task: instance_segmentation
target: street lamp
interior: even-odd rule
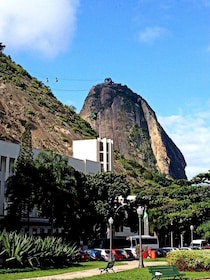
[[[174,247],[173,244],[173,221],[171,221],[171,247],[173,248]]]
[[[111,263],[112,259],[112,229],[113,219],[111,216],[108,221],[109,222],[110,230],[110,249],[109,260]]]
[[[190,225],[191,237],[191,243],[193,240],[193,234],[194,226],[192,225]]]
[[[137,212],[139,221],[139,263],[138,267],[140,268],[144,267],[143,263],[142,254],[142,246],[141,231],[141,216],[143,215],[144,207],[140,206],[137,208]]]
[[[121,206],[115,207],[114,217],[115,221],[117,220],[115,219],[117,214],[118,214],[118,212],[119,210],[127,205],[126,203],[122,203],[124,204],[119,205]],[[113,226],[113,238],[115,238],[115,226]]]

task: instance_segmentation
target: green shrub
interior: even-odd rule
[[[71,263],[76,260],[77,255],[78,251],[76,245],[70,245],[65,243],[61,238],[53,237],[48,237],[44,238],[24,235],[22,234],[18,234],[14,232],[8,233],[4,230],[0,235],[0,262],[2,267],[7,268],[32,267],[44,267],[53,265],[54,266],[64,266]]]
[[[167,254],[167,260],[169,264],[176,265],[179,270],[184,271],[204,271],[209,270],[210,272],[210,250],[177,250],[171,252]]]
[[[28,113],[28,115],[33,115],[34,117],[35,113],[31,110],[29,108]]]

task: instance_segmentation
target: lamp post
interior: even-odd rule
[[[171,247],[173,248],[174,247],[173,244],[173,222],[171,220]]]
[[[112,259],[112,229],[113,219],[111,216],[108,221],[109,222],[110,230],[110,249],[109,260],[111,263]]]
[[[116,218],[115,220],[117,214],[119,210],[127,205],[128,204],[124,203],[120,205],[121,206],[116,207],[114,214],[114,219],[116,222]],[[113,238],[115,238],[115,224],[113,227]]]
[[[194,226],[192,225],[190,225],[191,237],[191,243],[193,240],[193,234]]]
[[[144,209],[144,207],[140,206],[137,209],[137,213],[139,221],[139,263],[138,267],[140,268],[144,267],[143,263],[142,254],[142,246],[141,231],[141,217],[143,213]]]

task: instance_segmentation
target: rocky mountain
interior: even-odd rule
[[[166,134],[158,122],[154,113],[143,98],[133,92],[125,86],[114,83],[108,78],[104,83],[94,86],[90,91],[86,99],[80,115],[76,114],[72,108],[59,102],[48,87],[31,75],[19,65],[12,61],[11,57],[3,54],[0,49],[0,140],[4,140],[16,143],[20,143],[20,141],[26,121],[31,124],[32,132],[32,144],[34,148],[41,149],[49,149],[64,155],[72,156],[72,140],[81,139],[94,138],[98,135],[101,137],[113,138],[114,142],[114,148],[120,152],[125,158],[134,160],[151,170],[158,170],[162,173],[169,175],[173,178],[186,178],[184,169],[186,165],[183,155],[172,141]],[[126,168],[116,161],[114,167],[116,172],[125,172]]]
[[[80,115],[83,119],[90,123],[91,127],[96,130],[99,136],[113,139],[115,149],[119,151],[125,158],[137,161],[140,165],[167,175],[176,179],[186,179],[185,169],[186,165],[184,157],[179,149],[169,137],[161,126],[156,117],[155,113],[144,99],[139,95],[135,93],[125,85],[123,85],[112,82],[111,78],[107,78],[104,82],[91,88],[82,108]]]
[[[41,82],[33,77],[19,65],[12,61],[10,57],[0,52],[0,139],[16,143],[19,143],[23,132],[25,123],[28,122],[31,124],[32,132],[32,147],[39,149],[49,149],[61,154],[69,156],[72,156],[72,139],[96,138],[96,132],[91,128],[89,124],[85,121],[69,107],[64,105],[56,99],[50,89]]]

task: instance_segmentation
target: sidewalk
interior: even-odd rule
[[[98,268],[96,268],[94,269],[86,270],[74,272],[64,273],[64,274],[48,276],[38,277],[33,278],[21,279],[22,280],[63,280],[79,278],[88,277],[96,275],[99,275],[100,273]],[[130,261],[125,264],[117,266],[114,266],[115,273],[116,272],[120,272],[131,269],[138,268],[138,263],[140,263],[136,260],[132,261]],[[144,264],[145,268],[146,266],[163,265],[167,263],[165,262],[160,262],[162,261],[157,262],[157,263],[153,261],[154,262],[145,262]],[[105,262],[104,264],[103,262],[101,267],[106,266]]]

